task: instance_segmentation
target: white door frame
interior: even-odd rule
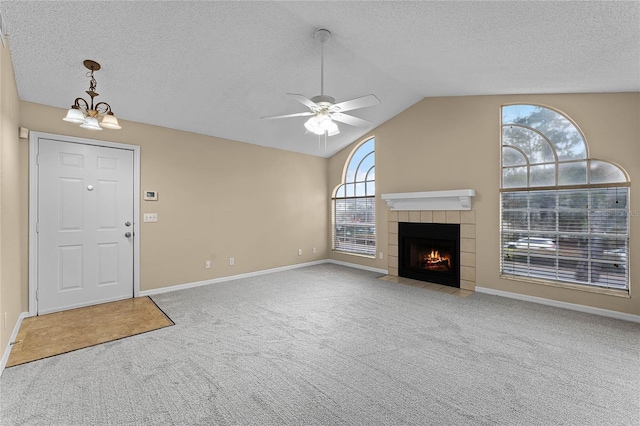
[[[133,253],[134,257],[133,266],[133,297],[140,297],[140,229],[139,225],[140,209],[140,146],[82,138],[31,131],[29,144],[29,290],[28,294],[29,304],[29,316],[36,316],[38,311],[36,294],[38,279],[38,241],[36,229],[37,225],[38,201],[38,173],[37,160],[39,139],[51,139],[63,142],[68,142],[89,145],[123,149],[133,151],[133,158],[134,209],[133,232],[135,237],[133,241]]]

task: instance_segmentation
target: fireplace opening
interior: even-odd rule
[[[399,227],[399,265],[398,276],[405,277],[460,288],[459,270],[459,242],[460,228],[459,224],[408,223],[400,222]]]

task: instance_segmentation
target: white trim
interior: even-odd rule
[[[134,262],[133,267],[133,297],[141,296],[140,287],[140,249],[141,229],[139,224],[140,212],[140,174],[141,150],[140,146],[113,142],[31,131],[29,139],[29,268],[29,316],[34,316],[38,313],[36,296],[37,285],[38,239],[35,230],[37,221],[38,203],[38,170],[37,166],[38,144],[39,139],[51,139],[66,142],[128,150],[133,151],[134,158],[133,162],[134,218],[132,231],[136,237],[133,241]]]
[[[9,342],[5,350],[2,358],[0,361],[0,377],[4,370],[11,352],[13,345],[17,336],[22,323],[23,319],[29,316],[29,312],[22,312],[19,316],[15,326],[10,337]]]
[[[330,263],[348,267],[374,272],[386,275],[389,274],[387,270],[357,264],[336,260],[332,259],[328,259],[327,262]]]
[[[174,285],[157,289],[145,290],[140,292],[140,296],[148,296],[181,290],[219,283],[258,276],[278,272],[296,269],[304,267],[327,263],[327,260],[318,260],[320,261],[315,261],[297,264],[258,271],[222,277],[214,279],[195,282]]]
[[[214,279],[195,282],[174,285],[162,288],[141,291],[139,296],[149,296],[197,287],[219,283],[269,274],[302,268],[304,267],[329,263],[380,273],[386,275],[388,271],[379,269],[335,260],[329,259],[315,261],[280,267],[247,273],[228,276]]]
[[[475,196],[475,190],[469,189],[463,189],[461,190],[431,191],[425,192],[399,193],[382,194],[381,197],[387,204],[390,210],[395,211],[401,210],[405,211],[409,210],[413,211],[418,210],[471,210],[471,198]]]
[[[638,323],[640,323],[640,315],[631,314],[599,308],[543,298],[539,297],[526,295],[488,288],[476,286],[475,291],[479,293],[494,295],[519,300],[546,305],[576,311],[628,321]]]

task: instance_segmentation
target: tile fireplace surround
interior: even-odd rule
[[[398,276],[398,222],[423,223],[437,223],[460,224],[460,289],[475,291],[476,279],[476,247],[475,210],[390,210],[388,214],[388,276]]]

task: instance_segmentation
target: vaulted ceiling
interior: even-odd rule
[[[0,5],[9,39],[20,100],[66,108],[89,87],[83,60],[92,59],[103,65],[97,76],[99,99],[110,103],[118,118],[303,153],[327,157],[425,97],[504,94],[640,91],[640,1],[558,1],[554,2],[518,1],[437,2],[433,1],[256,1],[90,1],[4,1]],[[263,116],[307,111],[306,107],[285,95],[293,92],[309,97],[320,95],[320,44],[312,36],[317,28],[328,28],[334,37],[325,45],[325,93],[334,97],[338,102],[373,93],[380,99],[381,105],[353,111],[353,115],[373,122],[367,129],[339,124],[341,134],[329,138],[326,149],[315,134],[304,134],[304,117],[262,121]]]

